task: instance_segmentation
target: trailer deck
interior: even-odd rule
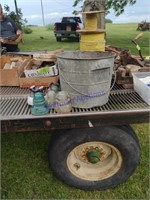
[[[118,125],[125,124],[142,123],[149,122],[150,106],[132,89],[124,89],[116,83],[114,87],[110,94],[108,103],[102,106],[91,108],[86,109],[76,108],[72,108],[71,112],[66,114],[62,114],[56,113],[54,109],[51,109],[49,113],[45,115],[39,116],[35,116],[31,114],[31,107],[27,103],[27,98],[31,92],[29,89],[24,89],[17,87],[0,87],[1,95],[1,105],[0,109],[2,126],[2,131],[6,132],[17,131],[38,131],[54,129],[79,128],[88,127],[92,127],[104,125]]]

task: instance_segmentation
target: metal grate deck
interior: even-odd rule
[[[78,108],[72,108],[72,109],[71,113],[63,114],[59,114],[54,111],[54,109],[50,110],[49,114],[42,116],[33,116],[31,113],[31,108],[27,103],[27,98],[30,93],[29,89],[22,89],[18,87],[1,87],[0,89],[1,95],[0,112],[1,116],[1,120],[9,120],[22,119],[45,118],[64,117],[89,115],[102,114],[109,113],[111,114],[120,112],[121,113],[126,112],[130,110],[131,112],[144,111],[150,111],[150,106],[146,103],[144,101],[134,90],[126,90],[117,85],[116,85],[110,93],[110,95],[108,103],[102,106],[91,108],[86,109]]]
[[[4,96],[6,95],[9,96],[7,95],[15,96],[13,95],[17,96],[28,95],[31,93],[29,89],[27,88],[13,87],[0,87],[0,95]],[[117,84],[115,84],[112,91],[117,90],[121,90],[123,89],[122,86],[121,86]],[[125,91],[127,91],[126,89]]]

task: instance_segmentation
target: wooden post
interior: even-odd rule
[[[105,4],[106,0],[85,0],[83,6],[82,10],[83,14],[82,12],[83,23],[83,25],[85,20],[85,16],[84,12],[95,11],[101,11],[101,12],[97,14],[98,22],[98,28],[101,29],[105,29]]]
[[[18,19],[19,19],[18,9],[16,0],[14,0],[15,8]]]
[[[98,19],[98,28],[105,29],[105,5],[105,0],[99,0],[100,2],[100,10],[103,10],[104,12],[100,13],[100,15],[97,15]]]

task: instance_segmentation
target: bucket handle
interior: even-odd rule
[[[74,90],[82,95],[87,96],[91,96],[88,94],[86,94],[79,91],[75,88],[67,81],[62,72],[59,67],[59,72],[63,78],[66,83]],[[114,86],[116,81],[116,77],[117,75],[115,69],[114,72],[114,79],[113,83],[111,87],[108,91],[104,92],[106,93],[110,92]]]

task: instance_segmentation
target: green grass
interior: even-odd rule
[[[135,46],[131,41],[133,39],[140,33],[142,32],[140,31],[136,31],[137,26],[138,25],[134,23],[130,23],[128,24],[109,24],[106,26],[107,34],[107,44],[109,44],[116,47],[117,46],[118,48],[129,49],[133,55],[138,55],[138,51]],[[142,37],[137,40],[137,43],[140,45],[142,54],[144,55],[148,55],[150,54],[149,47],[150,43],[149,36],[149,31],[145,31]]]
[[[149,124],[134,124],[132,126],[136,133],[139,139],[141,148],[141,161],[135,172],[127,181],[113,189],[110,189],[102,191],[84,191],[68,186],[55,177],[48,165],[48,144],[51,136],[51,132],[44,132],[12,133],[2,133],[1,138],[1,177],[2,195],[1,199],[102,199],[148,199],[149,185]],[[79,43],[75,42],[56,42],[52,30],[50,30],[46,27],[32,27],[33,33],[28,35],[24,34],[25,43],[20,45],[21,51],[48,50],[53,50],[63,48],[66,50],[79,49]],[[138,54],[134,46],[131,42],[131,40],[140,32],[136,31],[137,24],[126,24],[122,25],[110,24],[107,27],[107,44],[117,47],[130,49],[134,54]],[[146,56],[149,52],[148,32],[145,32],[143,37],[139,41],[143,52]],[[45,39],[40,39],[41,35]]]
[[[149,179],[149,152],[148,148],[149,144],[148,135],[148,124],[143,124],[139,125],[132,125],[137,134],[140,141],[141,149],[141,161],[135,172],[127,181],[113,189],[109,189],[104,191],[84,191],[74,188],[70,187],[59,180],[54,176],[48,165],[48,145],[50,138],[50,133],[46,132],[40,132],[16,133],[2,134],[2,199],[148,199]]]
[[[24,34],[24,44],[21,44],[20,47],[21,51],[28,51],[45,50],[54,50],[62,48],[65,50],[70,50],[79,49],[79,42],[69,42],[65,40],[64,40],[61,42],[56,42],[55,36],[54,35],[53,30],[49,30],[52,28],[46,27],[39,27],[33,26],[35,27],[30,27],[32,30],[33,31],[32,34]],[[43,39],[39,38],[42,37]]]
[[[61,48],[65,50],[79,50],[79,43],[77,42],[67,42],[69,41],[65,40],[62,42],[56,42],[56,40],[53,31],[53,26],[41,27],[33,26],[35,27],[29,27],[33,30],[32,34],[24,34],[24,39],[25,43],[24,44],[20,44],[20,48],[22,51],[26,51],[47,50],[55,50]],[[140,31],[136,31],[137,25],[138,24],[107,24],[106,27],[106,32],[107,30],[106,37],[106,41],[107,45],[109,45],[120,48],[124,49],[128,49],[130,50],[132,54],[138,55],[138,52],[135,46],[131,41],[133,39],[140,33],[142,33]],[[145,31],[143,36],[137,41],[141,48],[143,55],[147,55],[150,53],[149,50],[149,32]],[[40,37],[44,37],[41,40]]]
[[[9,183],[9,185],[3,185],[3,181],[2,180],[3,189],[2,193],[6,199],[9,198],[17,198],[21,199],[21,198],[25,199],[28,198],[30,199],[35,191],[39,195],[39,192],[43,190],[45,188],[46,189],[45,185],[47,184],[48,185],[49,174],[47,173],[45,174],[46,170],[48,172],[46,161],[47,141],[48,143],[49,138],[49,134],[33,133],[21,134],[23,133],[15,134],[15,133],[11,135],[5,135],[4,140],[2,138],[2,143],[4,148],[7,153],[4,157],[5,168],[3,168],[4,172],[8,175],[4,177],[4,179],[6,184]],[[7,154],[11,155],[8,161]],[[44,184],[41,184],[41,178],[44,180],[42,180]],[[45,182],[46,178],[48,180]],[[41,196],[36,196],[39,198]],[[40,187],[43,188],[43,189],[40,189]],[[2,159],[3,161],[3,157],[2,155]]]

